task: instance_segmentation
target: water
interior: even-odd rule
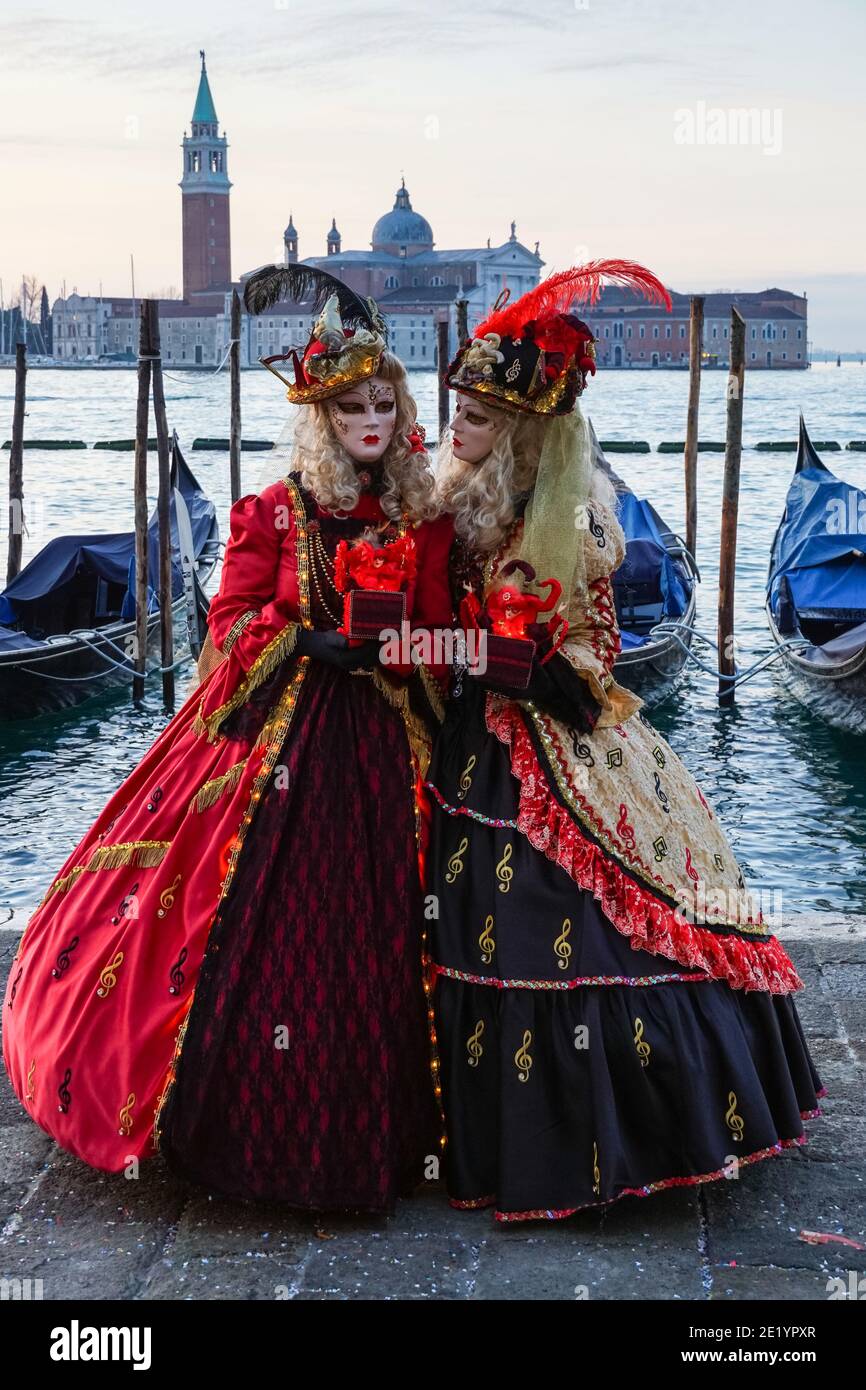
[[[719,711],[714,680],[692,669],[650,717],[683,757],[717,807],[752,887],[787,912],[866,909],[866,738],[827,727],[792,699],[779,672],[771,668],[743,687],[734,710]],[[21,929],[51,879],[111,794],[165,725],[158,692],[151,689],[144,711],[133,711],[126,691],[117,691],[73,713],[0,729],[0,920]],[[801,407],[814,439],[866,439],[866,367],[819,365],[806,372],[754,373],[746,383],[736,595],[738,662],[745,668],[771,649],[762,608],[769,549],[793,467],[793,455],[760,455],[752,448],[759,440],[794,437]],[[132,453],[25,451],[25,482],[32,535],[25,542],[25,560],[52,536],[65,532],[128,529],[131,524]],[[27,433],[32,437],[125,438],[134,433],[136,377],[131,371],[34,371],[28,373]],[[683,438],[687,381],[684,372],[611,372],[592,381],[583,400],[601,438],[646,439],[652,444]],[[193,437],[228,434],[228,378],[193,375],[166,381],[168,415],[200,480],[217,502],[223,538],[227,535],[228,453],[190,452]],[[250,437],[285,441],[277,453],[243,454],[243,490],[256,491],[289,470],[290,407],[268,372],[243,374],[244,432]],[[704,579],[699,592],[698,627],[715,637],[722,456],[700,455],[697,559]],[[614,466],[633,488],[647,495],[675,530],[685,530],[680,455],[613,456]],[[724,439],[725,373],[706,373],[702,380],[701,437]],[[431,372],[411,376],[422,422],[436,425],[436,380]],[[866,489],[866,454],[827,454],[834,472]],[[13,375],[1,372],[0,417],[11,431]],[[179,700],[192,686],[189,668],[179,681]]]

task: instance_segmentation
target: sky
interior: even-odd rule
[[[135,0],[76,0],[75,6],[4,0],[0,13],[0,272],[6,299],[23,274],[38,276],[52,300],[61,292],[130,294],[130,254],[134,255],[137,294],[181,288],[181,140],[191,118],[203,47],[217,113],[228,138],[233,275],[282,256],[282,233],[292,212],[302,255],[322,254],[333,215],[347,248],[367,248],[375,219],[391,207],[402,176],[441,248],[502,243],[513,218],[524,244],[539,242],[546,273],[594,256],[624,256],[646,263],[677,291],[778,286],[810,294],[810,336],[814,349],[866,350],[866,107],[861,94],[866,32],[866,0],[488,0],[482,5],[445,0],[335,0],[313,6],[296,0]]]

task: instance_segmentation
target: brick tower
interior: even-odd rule
[[[182,192],[183,293],[185,301],[227,289],[231,282],[229,192],[231,187],[227,174],[227,138],[219,135],[218,121],[205,67],[205,52],[201,51],[201,73],[189,137],[185,133],[183,143],[183,176],[179,186]]]

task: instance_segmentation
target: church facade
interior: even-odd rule
[[[470,329],[485,316],[505,286],[516,298],[538,282],[543,261],[536,242],[532,251],[517,238],[515,223],[511,223],[510,236],[500,245],[453,249],[437,249],[429,221],[413,209],[405,181],[401,181],[392,209],[379,218],[372,229],[370,249],[344,250],[335,218],[327,234],[324,255],[304,257],[301,263],[327,270],[362,295],[375,298],[389,328],[389,346],[411,368],[430,368],[436,365],[437,323],[448,322],[451,350],[456,347],[456,300],[466,299]],[[297,313],[291,303],[285,303],[246,323],[246,356],[249,361],[305,343],[311,324],[309,317]],[[292,216],[284,234],[285,264],[299,262],[299,235]]]
[[[449,325],[449,356],[456,348],[456,302],[466,300],[469,331],[485,317],[504,288],[516,299],[539,281],[543,264],[537,240],[532,250],[518,239],[514,221],[504,242],[477,247],[438,249],[430,222],[414,209],[404,179],[389,210],[376,220],[367,249],[345,249],[334,217],[320,253],[308,256],[302,263],[323,268],[378,303],[389,330],[389,346],[411,368],[436,368],[438,324]],[[202,51],[200,76],[189,132],[184,132],[182,173],[180,178],[183,298],[159,301],[163,360],[168,367],[217,369],[229,348],[231,299],[253,269],[232,280],[227,136],[220,128]],[[747,364],[751,367],[807,367],[809,360],[805,296],[778,289],[708,295],[705,311],[704,366],[726,366],[729,311],[734,303],[747,319]],[[599,304],[582,312],[598,337],[597,352],[600,366],[634,368],[687,366],[689,295],[673,292],[674,310],[671,316],[649,308],[618,289],[604,291]],[[61,362],[135,361],[138,347],[139,301],[132,297],[81,296],[76,291],[53,304],[53,353]],[[240,353],[242,366],[255,366],[259,358],[306,345],[314,320],[310,305],[287,300],[252,318],[242,309]],[[283,238],[285,264],[299,263],[301,239],[291,214]]]

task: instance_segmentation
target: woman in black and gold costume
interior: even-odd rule
[[[455,601],[471,593],[482,631],[495,613],[520,613],[522,599],[550,577],[561,583],[568,636],[558,650],[540,627],[528,687],[520,688],[501,665],[458,673],[426,782],[431,805],[429,888],[439,899],[433,942],[435,1014],[448,1138],[446,1185],[454,1207],[494,1206],[497,1219],[557,1218],[616,1199],[736,1175],[740,1167],[804,1142],[803,1120],[816,1114],[821,1088],[791,995],[803,986],[792,963],[757,911],[716,814],[678,756],[640,712],[641,700],[618,684],[612,672],[620,645],[610,577],[624,558],[624,540],[609,483],[592,464],[586,425],[576,400],[595,367],[591,331],[570,311],[609,278],[669,306],[668,294],[652,274],[628,262],[598,262],[551,278],[516,302],[496,309],[458,353],[446,376],[458,396],[450,444],[444,446],[439,485],[458,537],[453,566]]]

